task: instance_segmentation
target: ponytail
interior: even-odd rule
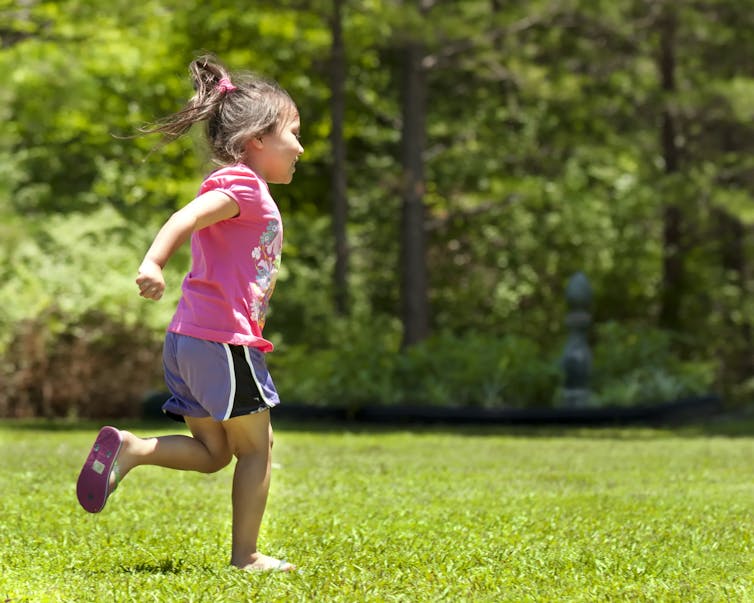
[[[199,122],[206,122],[206,136],[216,161],[222,165],[241,161],[247,140],[275,130],[284,118],[296,108],[287,92],[276,83],[251,74],[241,74],[233,76],[213,55],[203,55],[192,61],[188,67],[195,93],[181,111],[140,129],[141,134],[161,133],[164,138],[163,144],[175,140],[188,132],[193,125]]]

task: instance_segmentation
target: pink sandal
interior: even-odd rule
[[[122,445],[123,438],[119,431],[112,427],[106,426],[101,429],[80,472],[77,483],[77,496],[82,508],[91,513],[100,512],[104,507],[109,496],[116,488],[120,480],[119,468],[116,461]],[[111,472],[115,477],[115,485],[110,489],[110,476]]]

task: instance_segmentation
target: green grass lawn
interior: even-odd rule
[[[353,602],[376,601],[681,601],[754,601],[754,426],[671,429],[394,429],[277,425],[273,482],[263,529],[261,550],[299,565],[297,574],[248,574],[228,567],[231,468],[209,476],[148,467],[131,472],[100,515],[89,515],[76,504],[75,479],[99,425],[58,423],[0,423],[0,602],[282,601]],[[120,425],[140,435],[167,433],[175,427],[169,423]]]

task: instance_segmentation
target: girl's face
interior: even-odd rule
[[[245,162],[268,183],[281,184],[291,183],[297,160],[304,150],[299,140],[300,126],[300,119],[296,109],[292,108],[281,122],[280,126],[273,131],[251,140],[247,143]]]

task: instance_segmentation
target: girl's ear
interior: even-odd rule
[[[262,137],[253,137],[253,138],[249,140],[247,144],[253,145],[252,146],[257,149],[260,150],[264,147],[264,145]]]

